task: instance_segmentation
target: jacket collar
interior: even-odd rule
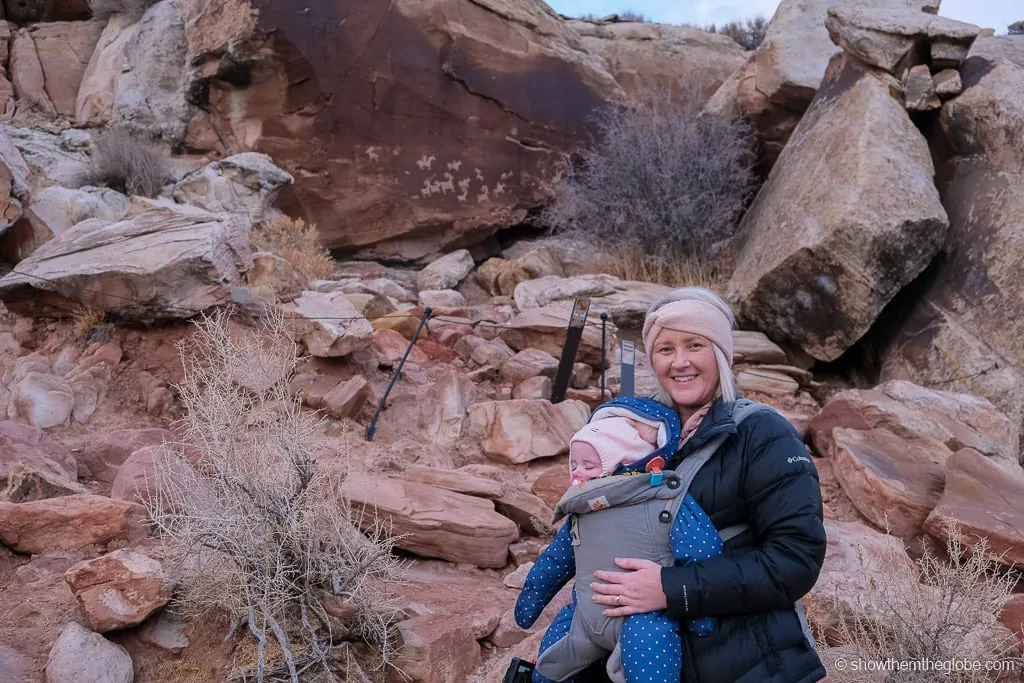
[[[676,464],[694,450],[700,447],[713,437],[719,434],[726,433],[732,434],[737,433],[738,429],[733,417],[735,404],[731,402],[726,402],[719,396],[713,403],[708,413],[690,438],[673,456],[671,466]]]

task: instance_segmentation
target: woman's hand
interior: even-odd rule
[[[602,613],[608,617],[626,616],[634,614],[659,611],[667,608],[667,599],[663,591],[661,580],[661,565],[652,561],[633,558],[615,558],[616,566],[630,571],[625,572],[611,571],[595,571],[595,577],[598,581],[589,585],[594,592],[593,602],[611,606]]]

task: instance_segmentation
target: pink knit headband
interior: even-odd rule
[[[733,359],[733,336],[730,322],[727,316],[714,305],[698,300],[677,300],[667,304],[648,315],[645,321],[643,331],[643,343],[649,358],[653,355],[653,345],[660,331],[666,329],[698,335],[706,338],[718,346],[723,351],[731,366]]]

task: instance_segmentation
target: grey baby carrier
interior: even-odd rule
[[[595,570],[616,570],[615,557],[644,558],[669,567],[675,562],[669,539],[676,514],[697,472],[716,452],[728,435],[721,433],[684,459],[676,470],[616,475],[591,480],[566,492],[555,508],[553,521],[557,523],[563,516],[570,515],[570,533],[576,560],[576,608],[569,634],[539,654],[535,669],[543,676],[555,681],[563,681],[575,675],[606,654],[611,653],[607,667],[608,676],[616,683],[625,683],[618,640],[626,617],[606,617],[602,613],[608,606],[592,602]],[[736,424],[755,412],[770,407],[740,398],[733,409]],[[749,528],[743,524],[719,530],[724,543]],[[812,646],[814,642],[800,602],[795,606],[805,634]]]

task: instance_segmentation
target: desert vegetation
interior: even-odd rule
[[[159,148],[136,133],[120,127],[114,127],[97,135],[94,140],[92,163],[79,180],[79,186],[89,185],[107,187],[129,195],[155,197],[170,178],[168,159]]]
[[[349,648],[356,644],[371,647],[382,670],[394,661],[393,612],[388,605],[388,590],[401,580],[401,566],[392,553],[394,540],[383,525],[358,519],[338,487],[347,474],[344,454],[320,461],[313,442],[319,420],[288,391],[297,359],[280,314],[266,319],[255,329],[232,326],[229,308],[197,321],[194,337],[180,347],[185,370],[184,381],[177,387],[185,412],[182,429],[187,449],[166,445],[157,459],[155,486],[147,504],[156,530],[166,544],[181,577],[175,606],[187,619],[226,613],[236,625],[227,638],[242,638],[238,646],[255,650],[250,666],[236,667],[235,680],[333,680],[331,672],[353,666]]]
[[[293,219],[286,216],[281,218],[264,222],[254,227],[250,235],[250,240],[253,247],[259,250],[271,252],[281,256],[307,277],[311,279],[328,279],[333,271],[334,261],[329,251],[322,246],[316,226],[299,219]]]
[[[628,276],[639,267],[648,271],[644,278],[668,282],[692,280],[684,275],[701,261],[699,280],[714,276],[736,236],[736,225],[755,188],[751,149],[754,137],[753,129],[743,121],[699,116],[698,88],[692,85],[681,95],[668,89],[647,90],[628,106],[603,110],[596,119],[597,144],[567,158],[565,179],[556,187],[554,200],[536,217],[536,222],[602,252],[611,244],[622,256],[613,259],[612,267]]]
[[[829,672],[840,683],[857,683],[883,680],[898,683],[926,683],[937,680],[972,683],[1014,680],[1024,668],[1024,660],[1019,655],[1019,635],[1003,628],[998,617],[1013,593],[1018,577],[1014,571],[1008,571],[989,549],[987,538],[981,538],[970,548],[964,543],[955,522],[947,525],[949,539],[941,553],[925,549],[921,557],[911,564],[894,556],[877,558],[881,564],[870,569],[862,557],[862,566],[872,570],[865,589],[851,605],[836,598],[833,612],[840,617],[836,634],[822,634],[840,645],[819,644],[823,660],[832,663]],[[986,669],[936,670],[928,666],[953,667],[958,660]],[[895,663],[907,662],[906,670],[892,670]],[[833,665],[838,658],[844,658],[846,666]],[[889,667],[889,672],[879,669],[882,664]],[[856,667],[851,664],[855,660],[863,664]]]
[[[104,19],[119,13],[140,14],[150,7],[156,4],[159,0],[89,0],[88,4],[94,18],[100,19]]]

